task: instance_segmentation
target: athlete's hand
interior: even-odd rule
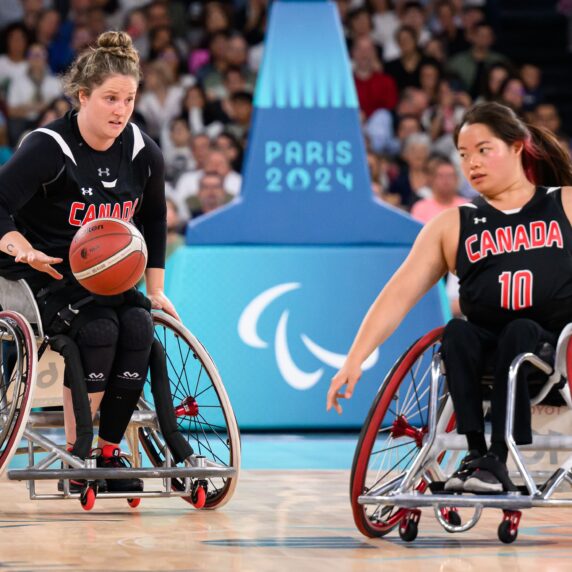
[[[176,311],[174,306],[164,293],[163,291],[158,291],[153,293],[147,293],[147,296],[151,302],[153,309],[159,309],[163,311],[173,317],[181,323],[181,319]]]
[[[356,384],[361,377],[362,371],[360,364],[359,366],[347,361],[332,379],[327,395],[327,411],[330,411],[332,407],[336,410],[338,414],[342,414],[342,407],[337,400],[342,398],[349,399],[352,395]],[[345,391],[341,392],[343,385],[347,385]]]
[[[20,251],[15,257],[15,261],[27,264],[38,271],[46,273],[58,280],[62,279],[64,277],[51,265],[61,263],[64,259],[49,256],[38,250],[32,249]]]

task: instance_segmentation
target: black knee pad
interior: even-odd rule
[[[80,328],[76,337],[77,343],[84,346],[93,347],[105,347],[116,344],[119,334],[119,328],[116,322],[108,318],[99,318],[85,324]]]
[[[108,381],[114,359],[119,332],[119,326],[114,316],[91,319],[84,322],[78,330],[75,339],[81,356],[86,385],[89,393],[104,391]],[[63,384],[69,388],[69,376],[65,376]]]
[[[153,321],[150,313],[143,308],[135,307],[131,307],[126,309],[119,314],[120,329],[119,336],[119,345],[125,349],[138,351],[143,350],[149,350],[153,341],[154,332]]]

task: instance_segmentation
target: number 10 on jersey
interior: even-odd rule
[[[514,310],[519,310],[533,306],[532,305],[533,273],[528,270],[520,270],[515,272],[506,271],[500,274],[499,279],[501,286],[501,307],[505,309]]]

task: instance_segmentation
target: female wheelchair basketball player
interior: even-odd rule
[[[64,334],[75,342],[80,353],[73,368],[70,348],[60,347],[67,360],[64,386],[64,412],[67,445],[75,455],[84,459],[91,451],[91,435],[80,431],[75,422],[78,403],[71,389],[82,385],[88,389],[91,417],[100,409],[100,422],[97,465],[101,467],[122,467],[124,463],[118,447],[141,393],[149,364],[153,341],[152,306],[178,318],[176,311],[163,292],[166,237],[166,214],[163,158],[158,146],[133,124],[129,123],[140,78],[139,58],[129,36],[122,32],[106,32],[98,37],[97,46],[78,56],[65,77],[66,93],[75,102],[75,109],[64,117],[27,135],[14,156],[0,172],[0,275],[10,279],[26,279],[37,299],[46,333],[52,336]],[[68,253],[71,241],[79,226],[95,218],[110,217],[132,220],[142,230],[149,252],[146,272],[147,298],[133,289],[121,295],[109,297],[91,296],[74,278],[69,268]],[[108,479],[107,491],[141,491],[143,484],[139,479]],[[80,490],[84,483],[76,482],[76,490]]]
[[[445,484],[445,490],[460,492],[497,493],[514,489],[506,467],[507,449],[504,437],[509,365],[519,353],[536,351],[546,342],[555,343],[559,333],[572,319],[572,192],[572,184],[572,166],[568,154],[549,131],[525,124],[509,108],[496,103],[481,103],[468,110],[455,134],[455,142],[460,154],[463,173],[480,195],[473,202],[444,212],[422,229],[408,257],[381,292],[364,318],[344,365],[333,378],[327,396],[327,408],[342,412],[339,398],[350,398],[361,375],[361,365],[374,349],[387,339],[418,300],[449,270],[460,278],[460,303],[467,320],[453,319],[445,327],[441,350],[457,421],[457,432],[466,435],[469,453]],[[525,378],[519,380],[515,408],[514,438],[517,444],[531,443],[530,402]],[[487,355],[494,355],[494,384],[491,399],[492,436],[489,450],[485,441],[480,381]]]

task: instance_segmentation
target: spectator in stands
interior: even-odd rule
[[[441,66],[435,60],[425,60],[420,67],[419,74],[420,87],[426,94],[430,104],[434,104],[437,100],[440,81],[441,77]]]
[[[29,38],[27,29],[20,23],[14,23],[7,27],[3,35],[2,55],[0,55],[0,97],[6,97],[10,83],[18,76],[26,73],[28,66],[28,62],[26,56],[29,45]]]
[[[47,50],[40,44],[31,44],[27,54],[28,67],[27,72],[15,78],[9,86],[7,99],[8,109],[10,119],[9,126],[11,140],[15,142],[21,134],[37,120],[42,110],[54,99],[63,93],[59,79],[52,75],[47,64]]]
[[[230,100],[230,117],[231,121],[225,126],[225,130],[232,134],[240,141],[245,140],[249,130],[251,121],[253,106],[253,98],[250,92],[240,91],[231,95]]]
[[[242,173],[242,164],[243,154],[241,145],[235,136],[225,131],[219,134],[215,139],[214,144],[214,148],[223,153],[226,157],[230,164],[232,169],[238,173]]]
[[[525,90],[523,82],[519,77],[512,76],[505,79],[501,85],[499,91],[499,103],[508,106],[520,116],[522,117],[524,112],[524,102]]]
[[[208,135],[201,133],[192,135],[190,147],[191,147],[192,156],[194,161],[194,169],[199,170],[204,170],[207,159],[211,150],[211,141]]]
[[[530,112],[543,100],[544,96],[541,84],[542,74],[539,67],[530,63],[524,63],[520,69],[520,78],[523,83],[524,89],[524,101],[523,105],[525,112]]]
[[[431,166],[427,169],[429,178],[428,181],[431,191],[431,195],[416,202],[411,209],[411,215],[424,224],[445,210],[449,208],[458,206],[467,202],[467,200],[459,196],[458,191],[459,183],[456,169],[452,162],[443,157],[438,157],[434,160],[429,162]]]
[[[164,62],[158,60],[148,64],[144,78],[144,89],[136,105],[137,109],[143,116],[147,125],[147,133],[158,142],[163,128],[168,128],[170,121],[181,114],[184,91],[182,86],[174,83],[171,68]]]
[[[449,72],[455,74],[463,81],[465,89],[470,93],[473,98],[477,96],[485,74],[488,67],[498,62],[508,64],[508,59],[503,55],[491,50],[495,40],[494,32],[492,28],[487,22],[480,22],[474,26],[471,36],[471,48],[456,55],[449,61],[446,67]]]
[[[452,56],[458,53],[466,50],[470,48],[470,44],[465,36],[463,29],[459,24],[456,18],[456,12],[454,4],[451,0],[439,0],[435,7],[435,13],[438,29],[435,36],[443,42],[448,56]]]
[[[507,77],[513,75],[511,68],[506,63],[495,63],[488,67],[483,77],[481,86],[479,90],[479,96],[477,97],[477,101],[498,101],[501,86]]]
[[[557,108],[554,104],[547,102],[542,102],[537,105],[531,116],[531,122],[536,125],[543,127],[553,132],[566,150],[570,153],[572,153],[571,140],[570,136],[563,131],[561,127],[561,119],[560,114]]]
[[[195,219],[218,209],[230,200],[229,194],[225,193],[223,185],[223,178],[216,172],[206,171],[200,179],[197,196],[198,202],[198,206],[191,210],[191,218]]]
[[[347,15],[348,33],[348,46],[350,51],[356,41],[362,38],[371,39],[373,42],[372,32],[373,28],[372,27],[371,17],[369,12],[364,6],[352,9]]]
[[[369,38],[364,37],[356,39],[352,48],[353,74],[360,106],[367,120],[377,109],[386,109],[391,110],[395,108],[398,99],[397,86],[394,79],[387,74],[383,73],[381,64],[377,57],[373,41]]]
[[[187,120],[192,134],[204,133],[208,133],[210,137],[215,136],[223,130],[225,123],[229,120],[228,115],[223,109],[220,101],[211,102],[207,100],[205,93],[201,86],[197,84],[187,89],[182,104],[182,114]]]
[[[184,117],[179,117],[172,120],[168,132],[168,136],[161,139],[161,147],[165,163],[165,179],[174,185],[182,173],[189,171],[196,167],[190,147],[191,139],[191,133],[187,122]]]
[[[400,49],[400,57],[387,62],[385,66],[386,72],[394,78],[400,91],[407,87],[420,87],[419,74],[420,68],[424,60],[423,56],[418,47],[418,40],[417,33],[412,27],[406,26],[401,26],[395,35]]]
[[[176,194],[177,200],[185,202],[193,208],[196,201],[194,200],[198,193],[199,183],[205,173],[217,173],[221,178],[224,191],[229,195],[233,197],[239,194],[242,181],[241,175],[233,171],[225,154],[215,149],[211,149],[208,154],[204,162],[204,168],[188,172],[181,175],[176,186]]]
[[[437,102],[425,111],[422,116],[422,124],[425,130],[430,136],[433,143],[434,150],[437,150],[448,157],[456,156],[453,138],[454,129],[471,103],[471,100],[467,93],[454,91],[449,80],[443,79],[439,84]]]
[[[391,184],[389,188],[389,193],[400,196],[399,204],[404,208],[410,209],[414,202],[430,195],[430,190],[428,186],[428,179],[426,169],[426,163],[430,153],[431,147],[431,141],[428,135],[421,133],[415,133],[408,136],[405,140],[401,157],[404,163],[397,178]]]
[[[433,37],[427,43],[423,49],[423,55],[427,58],[429,58],[439,63],[443,67],[447,60],[447,56],[443,42],[441,39]]]
[[[125,19],[123,27],[125,29],[132,39],[134,46],[140,55],[141,59],[145,61],[148,59],[150,47],[148,33],[148,24],[146,12],[144,8],[136,8],[129,11]]]
[[[223,73],[226,67],[226,58],[228,39],[228,34],[224,32],[218,32],[209,37],[206,41],[206,49],[200,48],[192,52],[189,59],[189,68],[195,73],[197,80],[202,84],[206,78],[212,73]]]
[[[400,21],[395,12],[392,0],[367,0],[366,3],[371,15],[373,29],[372,32],[372,38],[376,44],[382,47],[384,61],[397,58],[399,55],[398,48],[395,41],[395,35],[400,25]],[[391,45],[395,46],[395,52],[391,54]]]

